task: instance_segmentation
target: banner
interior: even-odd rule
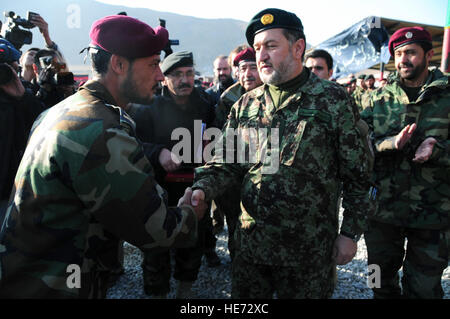
[[[381,23],[381,18],[372,16],[366,18],[350,27],[339,34],[318,45],[315,49],[322,49],[328,51],[333,58],[333,78],[338,79],[362,71],[382,62],[386,63],[390,60],[390,55],[388,47],[389,38],[389,34]]]

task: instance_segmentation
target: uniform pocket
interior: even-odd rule
[[[294,163],[295,158],[307,124],[307,120],[301,120],[296,127],[296,132],[287,132],[284,134],[285,142],[280,154],[280,161],[283,165],[290,166]]]

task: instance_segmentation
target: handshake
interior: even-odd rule
[[[192,191],[192,189],[188,187],[185,191],[184,195],[183,196],[178,202],[178,207],[182,206],[183,205],[187,205],[191,206],[194,210],[198,220],[202,219],[208,207],[208,205],[205,201],[205,195],[203,191],[202,190],[198,190]]]

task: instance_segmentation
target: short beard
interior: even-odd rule
[[[134,103],[139,104],[148,105],[152,103],[153,97],[151,96],[140,96],[136,87],[135,83],[132,78],[131,65],[130,66],[127,76],[123,83],[120,86],[120,90],[122,94],[127,100],[130,103]]]
[[[218,80],[221,86],[224,86],[229,83],[228,82],[232,81],[232,77],[230,73],[230,75],[220,77],[219,75]]]
[[[296,69],[292,66],[294,59],[291,52],[290,52],[287,60],[283,61],[279,66],[277,70],[273,68],[273,73],[269,75],[263,74],[265,73],[260,73],[260,77],[262,81],[266,84],[268,84],[276,86],[282,84],[286,82],[290,79],[292,71],[292,70]],[[273,63],[272,66],[273,67]]]
[[[407,74],[403,73],[399,67],[399,73],[401,78],[405,80],[414,80],[418,78],[422,73],[427,66],[425,55],[422,62],[423,63],[421,63],[415,67],[412,68],[411,73]]]

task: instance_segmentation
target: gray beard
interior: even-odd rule
[[[288,55],[290,59],[286,61],[286,60],[281,63],[278,69],[273,69],[273,70],[272,74],[268,75],[262,74],[261,72],[260,76],[261,80],[266,84],[268,84],[276,86],[282,84],[286,82],[290,79],[292,71],[294,68],[292,66],[294,60],[293,59],[292,55]]]

